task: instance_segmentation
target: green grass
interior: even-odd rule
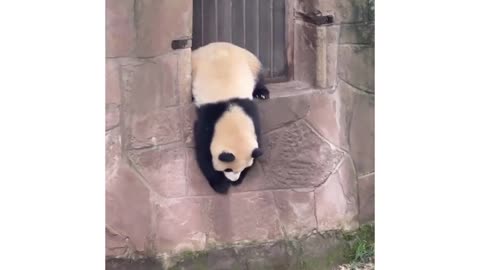
[[[367,224],[362,226],[354,232],[345,234],[345,238],[348,242],[347,249],[346,247],[345,254],[346,258],[351,265],[360,264],[374,262],[374,224]]]

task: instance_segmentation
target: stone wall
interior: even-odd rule
[[[192,36],[192,0],[107,0],[106,122],[106,256],[113,257],[149,256],[175,253],[185,250],[202,250],[209,246],[250,241],[264,242],[303,235],[311,232],[353,228],[374,218],[374,45],[373,2],[365,0],[294,1],[292,6],[301,11],[308,12],[316,9],[335,16],[335,25],[316,27],[296,19],[294,23],[294,81],[271,85],[272,97],[269,101],[259,102],[263,126],[265,153],[241,186],[232,188],[227,196],[214,194],[198,169],[193,154],[192,125],[195,118],[193,105],[190,100],[190,49],[172,50],[171,40]]]

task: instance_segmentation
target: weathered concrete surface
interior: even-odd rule
[[[165,258],[129,260],[121,259],[108,259],[106,263],[106,269],[111,270],[159,270],[163,269],[180,270],[198,270],[202,269],[215,270],[241,270],[254,269],[297,270],[301,269],[306,270],[331,269],[335,266],[347,261],[344,252],[347,242],[341,233],[331,233],[323,234],[313,233],[299,238],[287,240],[282,240],[264,243],[247,243],[222,247],[214,247],[202,252],[186,252]]]
[[[301,120],[264,136],[265,140],[263,146],[266,152],[260,161],[265,172],[266,178],[270,179],[280,188],[316,187],[324,183],[340,161],[343,155],[335,146],[331,145],[319,136],[307,125],[305,121]]]
[[[144,228],[142,241],[138,240],[135,246],[141,244],[146,248],[134,250],[139,254],[152,252],[156,254],[177,253],[186,250],[204,250],[207,246],[246,241],[269,241],[306,234],[313,230],[352,229],[358,225],[358,215],[356,174],[350,154],[341,148],[339,133],[346,134],[338,123],[346,123],[345,115],[353,109],[343,111],[334,104],[342,104],[341,90],[330,95],[307,91],[300,94],[283,94],[272,99],[272,103],[259,101],[260,109],[281,110],[277,106],[291,109],[283,115],[292,115],[285,123],[273,118],[271,127],[279,127],[264,134],[264,154],[252,169],[242,185],[232,188],[228,195],[218,195],[210,187],[198,169],[193,150],[185,140],[139,150],[126,148],[126,158],[121,155],[121,140],[117,128],[107,132],[107,169],[110,181],[121,181],[126,185],[133,185],[132,181],[125,180],[113,171],[120,166],[132,167],[136,181],[130,192],[145,198],[149,215]],[[107,186],[107,190],[128,200],[140,199],[123,193]],[[107,203],[107,212],[119,214],[114,205]],[[313,108],[319,104],[326,104],[325,114]],[[137,231],[133,224],[122,225],[125,231]],[[297,104],[306,104],[307,111]],[[332,124],[322,126],[322,122]],[[112,256],[120,256],[112,252]]]
[[[359,200],[359,221],[362,223],[368,222],[374,220],[375,214],[375,177],[374,173],[367,175],[358,178]]]
[[[355,105],[354,103],[349,139],[350,137],[350,144],[351,154],[354,160],[358,175],[360,176],[374,172],[374,134],[374,97],[375,96],[361,93],[355,95]]]
[[[191,37],[192,33],[192,0],[135,0],[135,12],[137,23],[137,56],[144,57],[158,56],[172,51],[171,44],[172,40],[187,37]]]
[[[121,92],[120,79],[120,73],[119,66],[116,61],[111,59],[106,59],[106,71],[105,69],[106,78],[105,85],[106,83],[106,93],[105,97],[106,103],[105,128],[107,130],[119,125],[120,121]]]
[[[106,57],[114,57],[129,56],[133,54],[135,49],[136,39],[134,16],[134,4],[135,0],[106,0]]]
[[[338,72],[338,76],[346,82],[364,91],[372,93],[374,92],[374,50],[372,47],[364,45],[339,45]]]
[[[200,260],[207,269],[257,269],[298,269],[309,263],[296,257],[299,251],[290,249],[292,244],[286,240],[307,235],[313,231],[348,230],[374,219],[374,34],[372,1],[341,0],[337,1],[296,0],[294,7],[307,12],[319,9],[325,14],[335,14],[335,25],[317,27],[298,20],[292,22],[295,29],[293,53],[294,81],[270,85],[272,99],[259,102],[265,154],[258,161],[242,184],[231,188],[228,195],[219,195],[212,190],[199,170],[194,156],[192,127],[195,120],[195,109],[191,101],[191,49],[171,50],[171,40],[191,36],[191,1],[107,0],[106,120],[106,253],[109,258],[134,258],[176,255],[186,250],[200,251],[216,247],[214,252]],[[324,255],[313,251],[326,248],[331,244],[311,239],[305,242],[313,250],[302,254],[314,261]],[[240,250],[224,246],[256,241],[270,246],[266,249],[246,248]],[[138,265],[141,270],[160,265],[147,259]],[[125,264],[111,261],[110,269],[127,269]],[[199,269],[179,262],[177,269]]]
[[[106,250],[107,256],[128,256],[138,252],[142,253],[146,251],[149,236],[151,231],[150,229],[151,217],[150,192],[142,183],[139,176],[129,166],[121,166],[116,173],[119,176],[107,183],[106,190],[106,230],[107,228]],[[112,238],[117,241],[109,241]]]
[[[358,215],[358,207],[357,202],[358,200],[356,178],[353,163],[349,157],[345,157],[337,171],[331,175],[327,183],[315,190],[316,206],[316,217],[318,221],[318,228],[320,231],[333,230],[341,230],[339,229],[350,230],[355,228],[359,225],[357,221]]]
[[[178,197],[186,195],[186,162],[185,149],[179,148],[173,148],[169,149],[151,149],[143,151],[129,152],[130,159],[139,172],[150,186],[155,193],[166,197]]]
[[[325,15],[333,15],[335,19],[334,23],[358,23],[363,22],[367,20],[369,15],[369,1],[367,0],[300,0],[296,0],[296,9],[306,13],[313,12],[317,10],[321,11]]]

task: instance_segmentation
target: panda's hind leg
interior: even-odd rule
[[[252,96],[253,96],[253,98],[265,100],[270,98],[270,92],[268,89],[265,85],[264,77],[261,75],[259,75],[259,77],[255,85]]]

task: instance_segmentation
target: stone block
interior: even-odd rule
[[[182,49],[175,52],[178,57],[178,67],[177,76],[178,92],[180,104],[184,105],[187,104],[192,104],[191,78],[191,49]]]
[[[106,113],[105,118],[106,122],[105,125],[105,129],[108,130],[118,125],[119,125],[120,119],[121,93],[119,67],[115,60],[107,59],[106,62]]]
[[[310,109],[305,119],[314,129],[332,143],[343,149],[348,149],[348,125],[351,114],[353,102],[353,93],[347,92],[342,88],[337,88],[337,91],[333,94],[328,94],[314,93],[309,96],[310,104]]]
[[[316,81],[315,86],[322,88],[332,88],[336,86],[337,76],[337,66],[338,44],[340,29],[339,25],[332,25],[326,26],[317,27],[316,38]]]
[[[129,148],[137,149],[159,145],[162,145],[181,141],[182,135],[181,131],[180,110],[177,108],[171,108],[160,110],[158,109],[150,113],[138,114],[134,114],[130,115],[130,121],[126,123],[130,126],[131,132],[129,138]]]
[[[172,51],[171,44],[173,40],[192,36],[192,0],[178,0],[174,1],[168,0],[137,0],[135,3],[135,12],[137,24],[137,56],[144,57],[159,56]]]
[[[350,140],[350,147],[351,155],[355,163],[358,175],[361,176],[374,171],[375,159],[375,130],[374,123],[375,119],[374,104],[374,96],[357,92],[355,95],[355,100],[349,134]]]
[[[178,86],[176,82],[177,78],[178,55],[174,53],[163,56],[146,60],[126,60],[121,63],[122,67],[122,79],[126,93],[129,98],[129,105],[136,111],[147,112],[155,108],[168,107],[178,105]]]
[[[301,3],[297,4],[297,5],[301,11],[306,12],[312,12],[317,10],[321,11],[323,15],[334,15],[334,24],[349,23],[362,22],[367,20],[368,10],[368,0],[325,0],[321,1],[315,0],[297,0]]]
[[[119,169],[122,158],[122,145],[120,129],[115,127],[114,129],[107,131],[105,137],[105,170],[106,180],[105,178],[107,184],[114,180],[116,176],[117,170]]]
[[[310,108],[310,103],[309,96],[305,94],[299,95],[277,97],[273,97],[267,102],[259,102],[260,123],[262,128],[262,133],[266,133],[298,120],[304,117]]]
[[[107,130],[107,131],[119,125],[120,121],[120,109],[119,105],[111,104],[107,104],[106,106],[105,125],[105,130]]]
[[[317,228],[315,216],[315,201],[313,191],[275,190],[273,193],[283,230],[290,236],[298,236],[308,233]]]
[[[241,250],[240,257],[246,261],[246,269],[278,270],[285,270],[289,269],[290,260],[288,252],[286,243],[283,241],[273,243],[264,245],[263,248],[253,247],[247,247]]]
[[[268,191],[263,192],[251,192],[234,194],[176,198],[154,198],[154,214],[153,227],[155,247],[158,252],[178,252],[184,250],[197,250],[205,248],[207,241],[211,245],[232,243],[240,241],[267,241],[281,238],[281,232],[272,193]]]
[[[196,108],[194,104],[190,104],[182,107],[183,117],[182,121],[184,142],[188,147],[192,147],[195,145],[193,131],[193,127],[197,117],[196,114]]]
[[[374,221],[375,217],[375,177],[374,173],[365,176],[359,177],[358,181],[359,199],[359,219],[360,223],[364,223]]]
[[[263,137],[263,146],[265,150],[265,154],[259,160],[262,164],[266,178],[274,182],[277,187],[284,188],[307,187],[318,186],[323,184],[341,160],[343,153],[320,137],[303,121],[301,120],[268,134]]]
[[[147,250],[148,244],[150,237],[151,212],[150,201],[150,191],[144,186],[139,177],[128,165],[122,164],[114,174],[106,173],[110,178],[106,186],[106,226],[108,231],[106,247],[107,254],[115,254],[114,248],[124,248],[126,252],[143,252]]]
[[[110,57],[130,56],[134,53],[136,38],[134,20],[134,0],[106,0],[106,56]]]
[[[261,191],[257,192],[231,193],[227,195],[217,195],[212,198],[212,203],[209,210],[209,218],[212,223],[212,230],[209,234],[209,244],[222,243],[229,243],[241,241],[257,241],[262,242],[281,238],[281,234],[280,225],[274,201],[273,194],[269,191]]]
[[[111,229],[106,228],[105,235],[105,244],[106,242],[105,250],[105,255],[107,258],[118,257],[124,257],[131,252],[132,252],[132,248],[129,244],[128,239],[127,237],[120,234]]]
[[[182,130],[180,109],[171,107],[178,104],[178,98],[176,78],[177,72],[178,56],[174,54],[170,54],[163,57],[159,57],[152,60],[126,60],[122,63],[122,67],[121,71],[123,87],[125,91],[125,123],[128,133],[128,144],[129,148],[140,148],[182,141]]]
[[[346,230],[355,229],[358,225],[357,216],[358,218],[357,192],[356,177],[354,167],[350,158],[346,156],[337,171],[329,177],[329,179],[321,186],[315,190],[316,214],[319,231],[336,230]]]
[[[105,73],[106,77],[106,104],[114,104],[118,105],[121,104],[121,88],[120,81],[121,83],[120,74],[120,67],[115,59],[106,59]]]
[[[368,45],[373,46],[374,42],[374,24],[347,24],[341,26],[340,37],[339,44],[355,44]]]
[[[360,45],[339,45],[338,70],[338,76],[349,84],[363,91],[374,92],[374,48],[370,46]]]
[[[333,234],[312,234],[301,240],[301,245],[302,255],[301,260],[308,263],[306,269],[339,269],[334,267],[345,261],[342,255],[344,255],[345,243],[343,240]],[[304,264],[300,264],[301,267],[296,267],[290,269],[295,270],[304,268]]]
[[[168,199],[155,196],[152,201],[153,207],[153,224],[152,222],[154,244],[156,251],[160,253],[167,252],[178,253],[185,250],[200,250],[205,249],[208,233],[211,228],[211,222],[208,218],[208,211],[212,204],[211,198],[205,197],[195,197],[173,198]]]
[[[295,31],[294,32],[294,53],[295,57],[293,58],[295,70],[294,68],[294,79],[300,81],[307,83],[313,86],[316,82],[316,73],[314,72],[316,69],[316,60],[317,56],[316,51],[316,27],[310,24],[299,22],[297,20],[294,24]]]
[[[211,249],[206,252],[200,252],[192,256],[182,256],[180,255],[178,259],[174,257],[173,261],[179,261],[174,263],[173,262],[174,266],[169,269],[176,270],[180,269],[183,270],[198,270],[202,269],[215,270],[224,270],[228,269],[237,270],[246,270],[245,266],[245,262],[240,260],[244,258],[237,258],[237,251],[235,248],[227,247],[228,248],[216,249]]]
[[[141,174],[150,185],[153,191],[162,196],[169,197],[177,197],[186,195],[186,177],[185,173],[186,169],[186,161],[185,150],[182,148],[176,147],[178,148],[162,149],[154,149],[137,152],[130,152],[129,155],[132,162]]]

